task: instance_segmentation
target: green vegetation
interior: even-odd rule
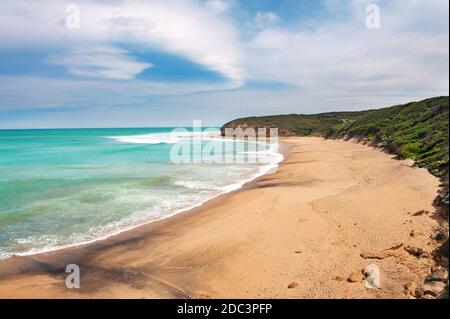
[[[427,168],[433,174],[442,178],[448,173],[449,155],[449,97],[439,97],[392,107],[362,112],[362,115],[335,129],[328,137],[343,138],[353,137],[376,144],[403,158],[413,158],[419,166]]]
[[[354,112],[340,112],[311,115],[298,115],[298,114],[244,118],[235,120],[225,124],[222,128],[229,127],[279,128],[279,136],[306,136],[315,135],[330,138],[340,138],[347,139],[354,138],[362,142],[381,147],[402,158],[412,158],[419,166],[427,168],[433,174],[441,178],[443,182],[443,190],[436,200],[435,204],[442,209],[447,216],[449,200],[448,189],[449,141],[449,96],[432,98],[422,101],[373,110]]]
[[[361,112],[339,112],[337,113],[326,113],[314,115],[303,115],[299,114],[281,115],[257,117],[251,117],[239,119],[227,123],[222,127],[259,127],[257,128],[269,127],[278,128],[281,136],[304,136],[315,135],[326,136],[330,135],[347,120],[356,118]]]

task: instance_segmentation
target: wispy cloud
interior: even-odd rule
[[[152,67],[152,64],[136,61],[134,58],[127,55],[127,51],[111,47],[97,47],[93,48],[77,50],[74,52],[70,52],[61,57],[55,57],[48,62],[66,67],[69,73],[74,75],[87,77],[102,78],[116,80],[128,80],[133,79],[144,70]]]
[[[222,0],[209,0],[205,2],[206,7],[213,11],[215,13],[220,14],[226,12],[229,8],[229,2]]]
[[[243,84],[240,67],[240,54],[239,35],[230,18],[221,14],[226,8],[226,3],[219,1],[202,2],[182,0],[165,1],[159,0],[146,1],[136,0],[126,0],[110,3],[99,1],[78,0],[82,22],[79,29],[67,29],[64,24],[65,14],[65,7],[70,1],[43,0],[38,3],[6,0],[2,5],[0,28],[4,30],[10,29],[12,25],[19,27],[11,33],[0,33],[0,40],[9,45],[21,45],[24,41],[30,44],[39,39],[41,45],[65,46],[77,48],[102,43],[132,42],[148,49],[156,47],[171,53],[182,55],[206,67],[221,73],[238,87]],[[82,70],[83,74],[90,73]]]
[[[329,20],[316,22],[315,27],[304,30],[295,30],[284,27],[267,27],[256,34],[247,49],[247,77],[254,79],[278,79],[295,85],[305,91],[329,94],[346,91],[356,93],[377,91],[381,94],[386,91],[413,92],[419,89],[427,89],[431,92],[448,92],[448,72],[443,70],[448,68],[448,32],[441,32],[448,27],[448,2],[435,1],[432,8],[424,1],[405,2],[399,1],[381,5],[381,13],[382,25],[380,29],[368,29],[365,25],[365,6],[357,10],[363,1],[357,0],[347,4],[347,20]],[[426,21],[437,19],[432,27],[423,20],[422,12],[428,12]],[[331,1],[335,6],[341,2]]]
[[[77,107],[77,117],[91,118],[93,114],[114,108],[114,115],[123,114],[123,118],[139,120],[146,114],[187,119],[193,116],[195,110],[210,111],[218,124],[235,116],[257,114],[308,112],[380,106],[448,93],[449,44],[448,21],[449,2],[445,0],[347,0],[291,1],[185,0],[117,0],[111,1],[89,0],[43,0],[39,1],[3,0],[0,15],[0,49],[11,52],[30,51],[49,52],[44,66],[39,65],[32,74],[6,72],[2,75],[0,61],[0,111],[69,107]],[[174,82],[152,78],[152,71],[164,72],[148,52],[175,56],[217,76],[215,83],[205,76],[200,80],[186,77]],[[66,29],[64,21],[66,16],[65,5],[73,2],[80,6],[81,25],[80,29]],[[365,24],[367,3],[377,3],[381,11],[381,29],[368,29]],[[71,120],[70,114],[60,114],[46,120],[46,124],[55,121]],[[52,77],[51,73],[35,74],[47,65],[57,69],[58,76]],[[276,91],[268,85],[252,86],[252,82],[287,84]],[[178,69],[166,62],[167,72],[178,73]],[[137,113],[132,116],[122,110],[123,105]]]

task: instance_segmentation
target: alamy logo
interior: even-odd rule
[[[70,273],[66,278],[66,287],[69,289],[80,288],[80,269],[78,265],[74,264],[70,264],[66,266],[66,273]]]
[[[70,4],[66,6],[66,14],[65,25],[67,29],[79,29],[80,27],[80,7],[76,4]]]
[[[269,164],[271,159],[266,152],[276,152],[278,149],[278,128],[243,128],[239,127],[235,128],[226,128],[222,130],[221,134],[218,134],[217,129],[202,129],[201,121],[193,121],[193,128],[191,132],[185,128],[180,128],[174,129],[171,133],[171,138],[178,141],[172,147],[170,153],[171,162],[176,164],[199,163],[252,164]]]
[[[381,19],[380,8],[378,5],[374,4],[371,4],[367,5],[366,10],[367,16],[365,21],[366,25],[367,28],[372,29],[377,29],[381,28]]]

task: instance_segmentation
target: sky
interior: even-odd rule
[[[38,0],[2,0],[0,4],[0,128],[127,127],[168,127],[192,125],[192,120],[201,120],[205,126],[218,126],[237,117],[260,115],[323,112],[377,108],[449,94],[449,0],[168,0]]]

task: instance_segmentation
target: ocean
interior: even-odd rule
[[[272,145],[257,150],[266,158],[265,163],[174,163],[171,159],[171,149],[176,143],[201,139],[201,146],[213,143],[234,143],[220,138],[218,129],[212,133],[172,135],[172,128],[122,128],[118,129],[66,129],[0,130],[0,259],[6,259],[14,255],[30,255],[84,244],[108,237],[150,222],[165,218],[200,205],[206,201],[219,195],[237,189],[247,182],[275,167],[282,157]],[[229,152],[224,146],[222,152]]]

